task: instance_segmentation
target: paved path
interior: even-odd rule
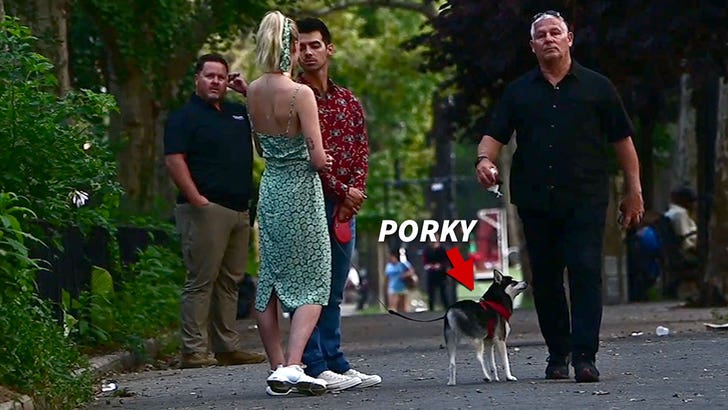
[[[441,323],[414,323],[387,315],[344,317],[345,343],[353,366],[365,372],[378,372],[384,380],[381,386],[316,397],[291,396],[271,398],[264,393],[267,364],[258,365],[141,372],[117,376],[119,387],[131,397],[100,397],[89,407],[93,409],[339,409],[462,409],[498,406],[508,408],[598,408],[611,409],[634,408],[725,408],[728,398],[728,332],[707,331],[701,322],[712,320],[711,309],[674,309],[674,303],[606,306],[602,329],[603,341],[597,358],[603,381],[592,384],[578,384],[572,381],[543,381],[546,352],[539,335],[534,311],[517,311],[512,318],[514,331],[509,350],[513,374],[520,379],[516,382],[484,383],[471,347],[464,344],[458,351],[458,386],[447,386],[447,353],[442,347]],[[259,348],[260,343],[253,331],[246,331],[246,345]],[[658,338],[654,333],[656,325],[664,325],[671,329],[670,335]],[[419,313],[418,317],[434,317],[435,313]],[[629,336],[634,332],[644,332],[639,336]],[[241,321],[241,327],[246,328],[249,323]]]

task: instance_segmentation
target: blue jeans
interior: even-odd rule
[[[350,369],[350,365],[340,350],[341,340],[341,311],[340,306],[346,281],[351,264],[351,259],[355,243],[355,218],[350,221],[353,237],[348,244],[340,244],[330,235],[332,258],[332,271],[331,292],[328,305],[323,307],[320,317],[304,351],[302,361],[306,366],[305,371],[308,375],[316,376],[327,369],[337,373],[344,373]],[[328,223],[330,230],[333,222],[333,209],[336,202],[327,200],[326,205]]]

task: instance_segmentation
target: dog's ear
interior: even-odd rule
[[[503,275],[499,270],[495,269],[494,270],[494,277],[495,283],[499,284],[501,283],[503,279]]]

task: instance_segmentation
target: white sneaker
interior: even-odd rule
[[[334,372],[329,370],[325,370],[316,377],[325,381],[326,381],[328,391],[335,392],[347,389],[358,385],[362,383],[362,381],[359,377],[340,374]]]
[[[347,372],[343,373],[344,376],[355,377],[361,379],[362,383],[357,386],[360,388],[364,388],[373,386],[379,384],[382,380],[379,375],[368,375],[360,372],[352,368],[350,368]]]
[[[273,395],[286,395],[292,391],[313,395],[320,395],[325,393],[327,385],[326,381],[308,376],[299,365],[291,365],[287,366],[280,366],[268,377],[266,381]]]

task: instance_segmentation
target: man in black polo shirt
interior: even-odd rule
[[[228,84],[228,64],[221,55],[207,54],[197,60],[195,82],[196,90],[188,104],[170,115],[165,130],[165,162],[172,178],[180,191],[175,212],[177,226],[181,236],[184,260],[188,271],[181,302],[182,368],[189,368],[219,364],[223,365],[257,363],[266,360],[263,355],[240,350],[237,330],[235,325],[237,308],[238,284],[243,278],[247,263],[250,223],[248,204],[252,194],[252,151],[251,132],[245,106],[223,101]],[[215,352],[215,359],[209,356],[210,351]]]
[[[569,55],[574,36],[559,13],[548,10],[533,17],[530,44],[540,66],[509,84],[494,111],[488,128],[479,145],[476,173],[480,183],[488,189],[499,181],[495,162],[502,147],[516,131],[517,148],[512,161],[511,194],[522,221],[532,268],[534,297],[541,330],[549,350],[546,379],[564,379],[569,377],[568,361],[571,356],[577,382],[599,381],[599,373],[595,365],[602,311],[601,293],[602,245],[608,199],[607,142],[612,145],[625,178],[625,194],[620,204],[621,224],[626,227],[636,224],[644,213],[637,155],[631,138],[634,130],[613,84],[605,77],[576,63]],[[568,270],[571,310],[570,318],[563,283],[564,267]]]

